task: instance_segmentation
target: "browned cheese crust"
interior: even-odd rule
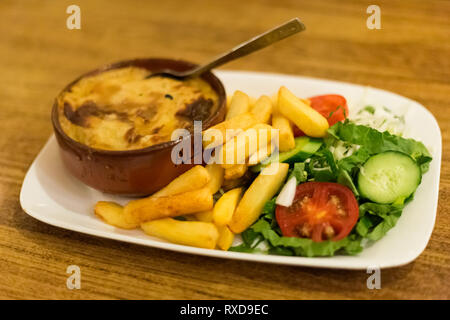
[[[195,78],[182,81],[170,78],[157,76],[145,79],[150,72],[144,68],[128,67],[104,72],[97,75],[84,78],[73,85],[70,90],[63,93],[57,99],[60,124],[64,132],[73,139],[83,144],[97,149],[112,150],[127,150],[140,149],[164,142],[170,141],[173,131],[179,128],[192,129],[193,120],[204,120],[218,108],[218,96],[207,82],[199,78]]]

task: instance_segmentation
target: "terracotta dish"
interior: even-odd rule
[[[66,125],[64,130],[61,124],[61,97],[70,92],[81,80],[91,77],[95,77],[111,70],[131,67],[142,68],[154,72],[165,69],[169,69],[177,71],[184,71],[193,68],[195,64],[180,60],[149,58],[124,61],[102,67],[83,75],[64,88],[55,101],[52,112],[52,122],[63,162],[67,168],[73,175],[86,184],[98,190],[109,193],[136,196],[148,195],[162,188],[179,175],[190,168],[193,164],[183,164],[177,165],[172,162],[171,155],[172,148],[182,140],[153,143],[149,146],[137,149],[134,143],[130,149],[116,150],[109,148],[94,147],[82,139],[76,139],[77,135],[68,134]],[[217,96],[217,106],[210,111],[208,115],[203,115],[203,130],[224,120],[226,109],[226,97],[224,88],[219,79],[210,72],[206,72],[200,76],[210,86]]]

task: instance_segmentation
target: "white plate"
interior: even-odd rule
[[[314,258],[277,256],[273,255],[253,254],[204,249],[174,244],[148,236],[139,230],[123,230],[107,225],[93,215],[93,205],[99,200],[114,200],[122,203],[127,202],[126,198],[107,195],[87,187],[69,174],[64,167],[59,157],[56,139],[52,136],[31,166],[25,178],[20,195],[21,206],[26,213],[41,221],[59,227],[92,235],[169,250],[215,257],[291,265],[332,268],[355,269],[364,269],[375,266],[383,268],[398,266],[406,264],[417,258],[425,248],[433,230],[437,207],[441,157],[441,133],[436,120],[428,110],[418,103],[402,96],[381,90],[346,83],[302,77],[273,74],[249,72],[221,71],[216,73],[224,83],[227,91],[230,95],[234,90],[239,89],[253,96],[275,93],[282,84],[302,98],[319,94],[337,93],[346,97],[351,109],[365,104],[384,105],[395,111],[406,111],[406,121],[411,136],[423,142],[431,151],[433,158],[429,171],[424,176],[421,184],[416,192],[414,201],[407,205],[395,228],[391,229],[385,237],[364,250],[361,254],[354,256],[341,256]]]

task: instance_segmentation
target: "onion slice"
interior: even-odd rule
[[[283,187],[276,199],[276,204],[281,206],[290,207],[292,204],[295,196],[297,184],[297,180],[296,180],[295,176],[291,177],[288,181]]]

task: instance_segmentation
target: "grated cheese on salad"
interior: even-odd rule
[[[398,115],[394,114],[391,110],[386,107],[378,107],[376,108],[370,105],[368,105],[358,111],[355,116],[349,118],[354,122],[361,125],[365,125],[373,128],[378,130],[382,132],[387,131],[392,134],[400,136],[403,136],[405,132],[405,120],[404,115]]]
[[[376,107],[368,105],[356,112],[354,116],[349,116],[350,120],[359,125],[363,125],[368,126],[382,132],[386,131],[394,135],[403,136],[405,135],[405,120],[404,115],[400,115],[394,114],[391,110],[386,107]],[[337,141],[334,146],[330,146],[330,150],[337,161],[340,160],[351,155],[359,149],[359,145],[350,144],[342,141]]]

